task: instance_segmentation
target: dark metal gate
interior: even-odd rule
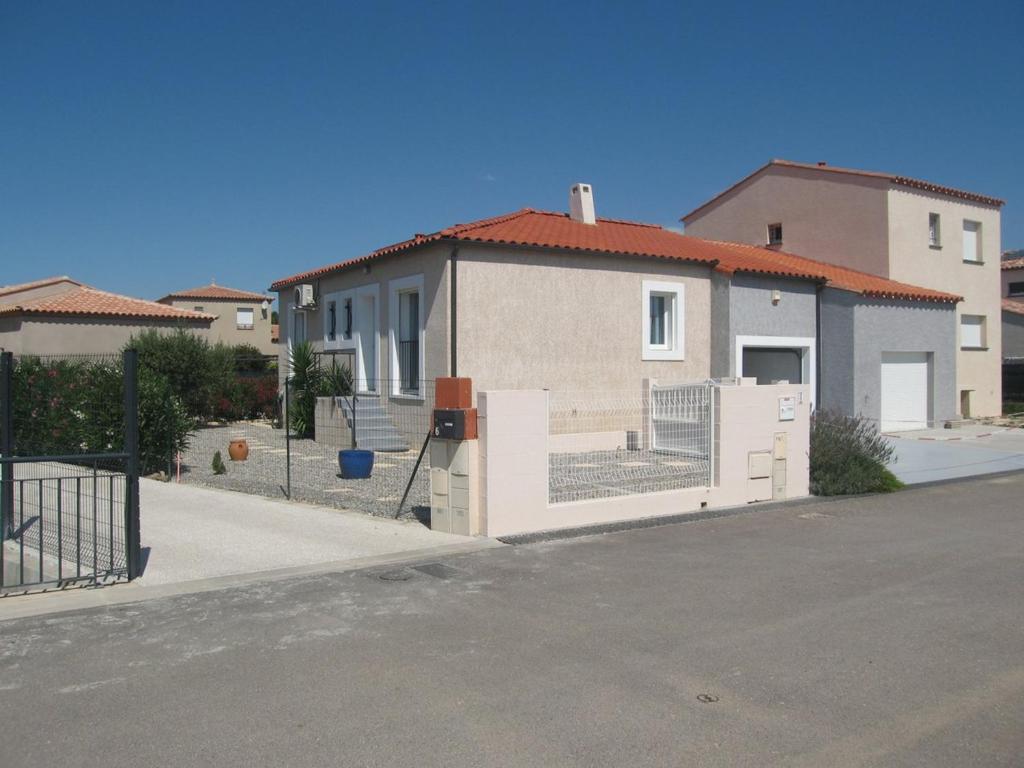
[[[46,445],[50,450],[41,453],[31,422],[44,418],[37,412],[20,413],[16,405],[14,379],[19,364],[31,365],[44,376],[57,374],[59,363],[41,363],[41,357],[15,360],[11,352],[0,355],[0,593],[6,594],[77,585],[95,585],[106,582],[134,578],[140,573],[138,392],[137,353],[130,349],[123,354],[121,365],[123,403],[97,402],[97,407],[118,410],[123,406],[120,440],[113,439],[106,450],[85,452],[69,438],[64,451],[51,450],[62,439],[60,428],[51,428]],[[83,420],[95,415],[75,411],[72,418]],[[43,386],[28,375],[24,387]],[[54,395],[49,405],[60,408],[60,398]]]

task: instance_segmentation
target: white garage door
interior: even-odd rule
[[[899,353],[887,352],[882,354],[881,373],[881,429],[885,432],[902,431],[927,428],[928,424],[928,398],[929,362],[927,353]]]

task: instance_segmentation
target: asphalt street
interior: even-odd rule
[[[330,573],[0,623],[0,763],[6,768],[46,766],[669,766],[1021,766],[1024,751],[1024,473],[918,488],[890,495],[777,507],[718,519],[484,551],[424,565]]]

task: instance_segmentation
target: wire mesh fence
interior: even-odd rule
[[[434,401],[434,381],[419,381],[417,391],[409,392],[408,382],[389,379],[365,379],[354,383],[350,377],[310,390],[308,383],[289,376],[276,410],[268,416],[206,422],[191,435],[188,447],[173,468],[173,473],[180,481],[275,497],[284,497],[387,517],[397,516],[403,497],[402,516],[429,520],[429,452],[421,452],[429,432]],[[373,470],[365,479],[342,477],[339,452],[354,448],[373,451]],[[317,365],[330,372],[331,357],[326,355]]]
[[[711,485],[713,472],[713,383],[703,382],[622,391],[566,392],[549,392],[549,503],[559,503],[706,486]]]

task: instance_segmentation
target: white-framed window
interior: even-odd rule
[[[685,312],[684,285],[680,283],[644,280],[642,284],[642,329],[643,333],[642,360],[683,360],[685,352],[684,316]]]
[[[981,253],[982,242],[981,223],[965,219],[963,222],[963,261],[967,262],[978,263],[982,263],[982,251]]]
[[[236,310],[236,327],[240,330],[252,330],[254,326],[254,308],[238,307]]]
[[[960,326],[961,332],[961,349],[982,349],[986,347],[986,316],[965,314],[961,316]]]
[[[293,309],[291,314],[292,326],[290,337],[293,345],[301,344],[307,340],[306,323],[306,314],[304,310],[298,309]]]
[[[425,373],[425,312],[423,290],[423,275],[419,274],[389,281],[389,339],[391,366],[391,387],[393,396],[421,398]]]
[[[929,213],[928,227],[929,245],[935,248],[941,248],[941,222],[939,213]]]
[[[781,221],[767,225],[767,245],[781,245],[783,241],[783,230]]]

